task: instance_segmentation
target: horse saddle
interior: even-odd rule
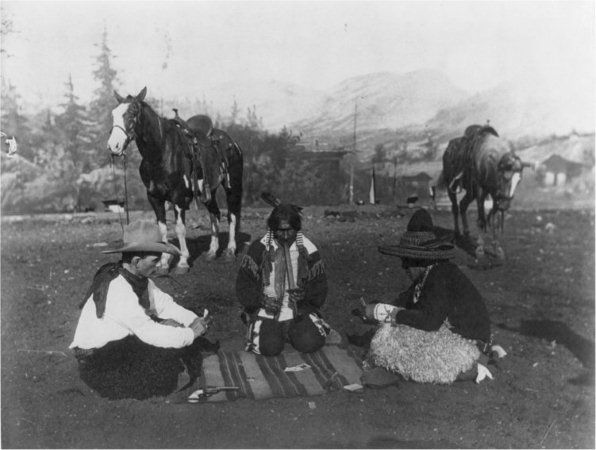
[[[215,152],[216,160],[219,161],[218,169],[223,179],[222,183],[226,189],[230,189],[230,179],[228,171],[228,163],[224,149],[221,148],[221,143],[223,136],[213,132],[213,128],[209,126],[207,132],[201,129],[191,127],[188,123],[179,116],[177,109],[173,109],[175,113],[174,122],[189,140],[189,157],[193,162],[193,166],[197,168],[195,172],[197,178],[203,180],[203,188],[201,191],[202,202],[206,202],[210,201],[211,197],[210,191],[214,180],[209,180],[205,170],[207,158],[206,152]]]

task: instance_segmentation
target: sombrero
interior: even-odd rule
[[[431,216],[426,210],[420,209],[414,213],[409,222],[406,230],[400,239],[399,244],[395,245],[379,246],[378,249],[380,253],[392,256],[422,260],[428,260],[451,259],[455,257],[455,246],[444,236],[440,236],[437,228],[433,225]]]
[[[125,227],[123,234],[122,245],[117,248],[102,251],[102,253],[146,252],[168,253],[174,255],[180,255],[180,250],[172,244],[163,242],[157,225],[153,221],[143,220],[138,220]]]

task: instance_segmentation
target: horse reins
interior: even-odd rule
[[[124,194],[125,199],[124,200],[126,215],[126,224],[129,225],[129,217],[128,204],[127,191],[126,158],[126,154],[124,153],[122,154],[123,160],[124,182],[124,189],[125,193]],[[114,164],[113,162],[115,157],[112,153],[110,160],[110,165],[112,169],[113,176],[115,179],[115,173]],[[122,216],[120,211],[118,208],[119,219],[122,231],[124,234],[124,227],[122,221]]]

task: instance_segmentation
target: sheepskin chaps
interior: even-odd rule
[[[417,329],[401,324],[393,325],[384,323],[377,331],[371,342],[369,357],[372,363],[376,365],[400,374],[405,378],[424,383],[449,384],[456,380],[459,374],[473,368],[481,353],[473,341],[464,338],[457,334],[453,333],[444,325],[437,331],[430,332]]]

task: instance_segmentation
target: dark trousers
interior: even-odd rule
[[[200,373],[202,361],[201,351],[205,345],[204,339],[198,338],[189,346],[179,349],[153,347],[134,336],[129,336],[121,340],[111,342],[100,348],[89,351],[75,351],[79,366],[80,377],[89,387],[98,392],[101,396],[113,399],[129,398],[144,399],[154,396],[165,396],[175,391],[177,387],[178,374],[187,367],[191,379],[198,377]]]
[[[257,317],[250,327],[249,333],[247,350],[250,350],[265,356],[278,356],[283,350],[286,342],[291,344],[298,351],[304,353],[309,353],[319,350],[325,343],[326,337],[314,323],[309,315],[302,315],[290,320],[281,322],[271,319]]]

